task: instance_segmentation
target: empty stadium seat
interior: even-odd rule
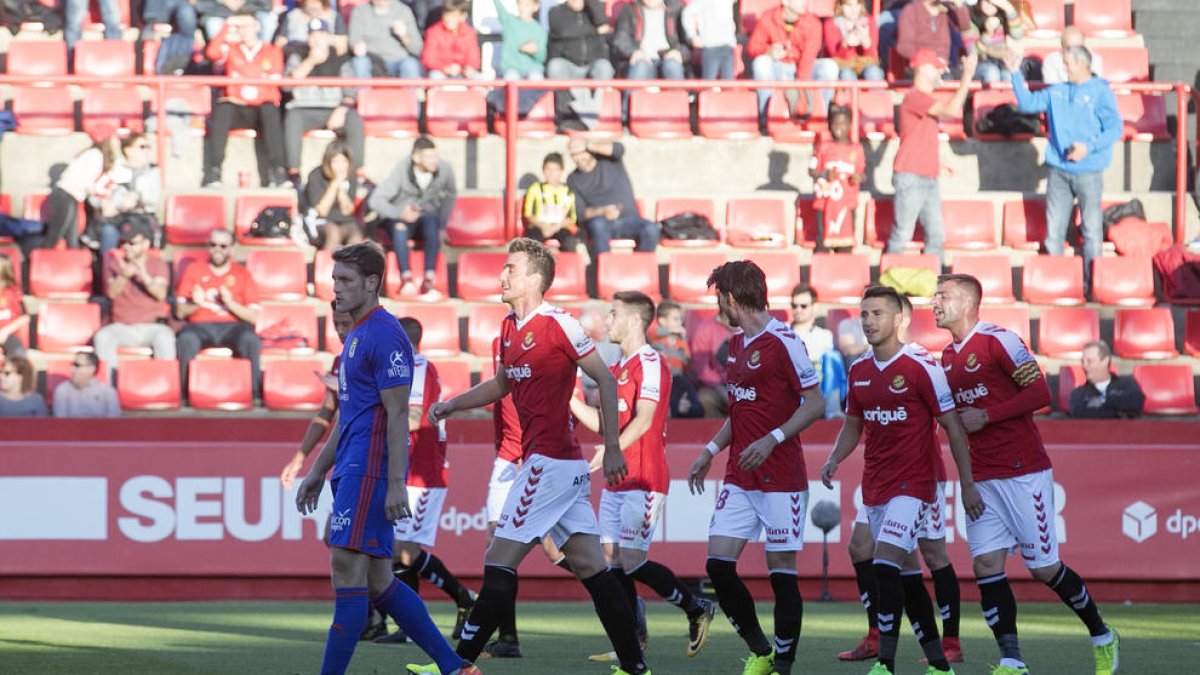
[[[1137,256],[1097,257],[1093,262],[1093,296],[1095,301],[1108,305],[1135,306],[1152,306],[1155,302],[1154,272],[1150,258]]]
[[[467,360],[459,359],[437,359],[432,362],[436,369],[441,387],[441,400],[445,401],[471,388],[472,384],[470,368],[470,364]]]
[[[1150,360],[1176,358],[1179,354],[1175,347],[1175,339],[1174,324],[1170,308],[1120,308],[1114,314],[1113,353],[1122,358]]]
[[[181,404],[180,369],[179,361],[173,359],[138,359],[121,361],[116,373],[116,388],[122,409],[137,411],[177,410]]]
[[[95,333],[101,326],[99,305],[91,303],[46,302],[39,305],[36,321],[37,348],[44,352],[67,352],[76,351],[81,348],[89,349],[88,345]]]
[[[476,89],[455,90],[432,88],[426,92],[426,129],[431,136],[444,138],[485,136],[488,132],[486,95],[484,90]]]
[[[942,266],[938,257],[932,254],[893,254],[883,253],[880,258],[880,265],[879,270],[881,275],[893,268],[915,268],[928,270],[936,276],[940,274]]]
[[[995,248],[997,244],[993,202],[988,200],[945,199],[943,203],[943,218],[945,230],[945,247],[951,249],[978,250],[990,250]]]
[[[759,137],[757,94],[747,89],[739,90],[701,91],[698,97],[698,129],[701,136],[712,139],[746,139]]]
[[[297,194],[290,190],[282,194],[263,194],[239,195],[236,199],[234,205],[234,230],[239,242],[251,246],[295,246],[295,241],[290,238],[258,238],[249,236],[251,225],[262,210],[269,207],[280,207],[287,208],[294,217],[297,209]]]
[[[421,322],[423,335],[419,351],[430,357],[458,356],[461,352],[460,345],[458,311],[457,306],[449,304],[404,303],[390,307],[397,317],[409,316]]]
[[[21,85],[12,87],[11,102],[11,111],[17,119],[17,133],[32,135],[65,135],[74,132],[74,103],[69,87],[63,86],[50,87]]]
[[[1057,410],[1062,413],[1070,413],[1070,395],[1072,391],[1086,381],[1086,377],[1080,365],[1073,364],[1071,365],[1063,365],[1058,372],[1058,388],[1056,404]]]
[[[262,353],[279,353],[306,354],[315,351],[318,347],[318,318],[316,305],[304,303],[275,303],[267,302],[260,306],[256,326],[256,333],[263,338]],[[293,346],[272,346],[270,337],[299,337],[303,342],[302,346],[298,342]]]
[[[1099,313],[1096,309],[1081,307],[1053,307],[1044,309],[1040,313],[1038,331],[1038,353],[1052,358],[1065,359],[1078,359],[1085,343],[1100,340],[1100,328]]]
[[[61,299],[85,299],[92,295],[93,286],[92,251],[85,249],[34,249],[29,255],[29,288],[31,295],[42,298]]]
[[[263,370],[263,403],[269,410],[290,411],[311,411],[319,409],[328,389],[318,375],[326,370],[319,359],[300,359],[298,360],[277,360],[266,363]]]
[[[166,108],[168,114],[189,114],[191,133],[196,136],[204,136],[206,132],[206,119],[211,112],[212,102],[212,93],[208,88],[181,84],[171,84],[166,87],[165,99],[167,103]],[[150,113],[155,114],[158,109],[158,90],[153,86],[150,90]]]
[[[359,92],[357,100],[357,109],[363,120],[365,135],[373,137],[409,138],[419,136],[419,111],[415,91],[407,88],[366,88]]]
[[[871,140],[877,141],[896,137],[897,131],[895,120],[895,105],[891,90],[860,90],[859,95],[859,115],[860,131],[862,135]]]
[[[907,341],[916,343],[935,356],[939,356],[942,351],[952,339],[949,332],[937,326],[932,309],[917,306],[913,311],[912,319],[907,330]]]
[[[629,94],[629,129],[632,134],[640,138],[666,139],[687,138],[692,136],[690,121],[690,107],[688,91],[680,90],[653,91],[645,90],[636,90]]]
[[[880,249],[885,248],[888,238],[895,223],[894,208],[894,202],[890,199],[869,199],[866,205],[864,227],[864,244]],[[924,240],[924,227],[918,222],[913,238],[907,245],[905,249],[917,250],[922,248]]]
[[[1014,301],[1011,264],[1008,254],[999,255],[955,256],[952,267],[952,272],[972,275],[978,279],[983,289],[983,303],[1010,303]]]
[[[60,40],[14,40],[8,44],[7,59],[7,74],[17,76],[59,76],[67,74],[67,50],[64,42]]]
[[[325,350],[336,355],[340,355],[342,351],[343,345],[336,331],[333,320],[333,313],[328,310],[322,323],[325,343]]]
[[[816,133],[806,128],[804,124],[795,118],[783,92],[776,91],[769,100],[767,107],[767,131],[769,136],[778,143],[813,143],[816,137]]]
[[[657,254],[653,252],[615,253],[599,253],[596,265],[597,273],[597,289],[599,298],[609,300],[615,292],[633,289],[640,290],[657,303],[661,298]]]
[[[785,204],[783,200],[775,198],[737,198],[728,200],[726,207],[726,241],[730,246],[749,248],[782,248],[787,246],[789,233],[794,227]]]
[[[794,240],[797,246],[810,249],[816,248],[816,212],[814,206],[814,201],[812,197],[801,197],[796,200],[795,213],[796,218]]]
[[[715,293],[707,287],[707,280],[713,269],[728,261],[728,255],[723,251],[678,251],[671,255],[668,262],[667,296],[678,303],[716,303]]]
[[[313,282],[314,296],[320,300],[329,301],[333,300],[333,292],[332,271],[333,267],[332,252],[325,250],[319,250],[314,253],[313,266]]]
[[[790,301],[791,291],[800,281],[800,259],[797,251],[793,249],[779,251],[762,251],[743,257],[761,267],[765,277],[767,289],[768,301],[774,303],[785,303]]]
[[[448,245],[458,247],[494,247],[506,244],[510,238],[505,226],[503,199],[499,196],[459,196],[446,223],[446,234]]]
[[[1028,257],[1024,260],[1022,291],[1024,301],[1031,304],[1068,306],[1084,304],[1083,267],[1082,258],[1074,256],[1061,256],[1039,255]]]
[[[718,233],[719,240],[690,239],[686,240],[664,238],[660,239],[660,246],[671,248],[705,248],[718,246],[723,238],[724,228],[720,227],[716,218],[714,204],[712,198],[661,198],[657,200],[654,219],[660,222],[672,216],[687,212],[695,213],[706,217]]]
[[[1143,412],[1149,415],[1194,415],[1200,412],[1196,405],[1195,391],[1191,366],[1186,364],[1177,365],[1157,364],[1141,364],[1133,366],[1133,374],[1146,396]]]
[[[106,125],[139,133],[145,130],[143,122],[145,114],[141,97],[134,87],[117,88],[96,87],[84,89],[81,105],[81,127],[84,132],[90,134],[97,126]]]
[[[1116,93],[1117,106],[1124,124],[1123,135],[1125,140],[1148,141],[1165,141],[1171,138],[1167,124],[1166,96],[1159,94],[1132,92]]]
[[[297,249],[252,249],[246,255],[245,266],[258,287],[260,299],[270,301],[297,301],[306,298],[307,270],[303,252]]]
[[[164,226],[168,243],[177,246],[199,246],[207,244],[210,233],[214,230],[226,228],[225,209],[223,196],[219,194],[177,194],[168,196],[166,200]]]
[[[545,93],[523,117],[519,118],[516,127],[517,138],[527,138],[546,139],[553,138],[556,133],[554,98],[553,93]],[[506,137],[507,131],[507,123],[504,113],[496,112],[493,125],[496,134],[502,137]]]
[[[1017,199],[1005,202],[1003,209],[1003,241],[1004,245],[1017,250],[1039,250],[1046,236],[1047,225],[1044,201]]]
[[[1062,31],[1065,26],[1065,5],[1064,0],[1028,0],[1032,12],[1035,28],[1025,33],[1027,37],[1057,37]]]
[[[466,251],[459,255],[457,266],[457,297],[465,301],[480,301],[493,302],[499,300],[501,291],[499,277],[507,257],[507,253],[501,252]]]
[[[554,279],[550,288],[545,295],[545,299],[554,303],[583,301],[588,299],[586,269],[583,259],[579,253],[574,251],[559,251],[555,256],[555,272]]]
[[[490,360],[492,352],[492,342],[499,334],[502,321],[511,310],[504,304],[494,303],[473,305],[469,307],[467,324],[468,336],[468,348],[471,354],[486,359]]]
[[[110,78],[131,77],[136,74],[134,43],[122,40],[86,40],[77,42],[74,47],[74,74],[79,77],[92,79],[99,84]]]
[[[189,405],[194,409],[231,411],[246,410],[253,406],[250,360],[240,358],[220,359],[204,359],[196,358],[189,363],[188,380],[187,384]]]
[[[1096,46],[1092,50],[1101,56],[1104,67],[1104,76],[1110,83],[1117,84],[1128,82],[1144,82],[1150,80],[1148,53],[1145,47],[1135,46]]]
[[[827,303],[856,304],[860,303],[862,292],[871,282],[869,257],[865,254],[819,253],[812,256],[809,284],[818,302]]]
[[[1074,24],[1086,34],[1101,37],[1123,37],[1133,33],[1131,0],[1074,0]],[[1105,56],[1105,74],[1108,74],[1108,60]]]
[[[385,292],[388,297],[395,299],[419,299],[415,290],[413,295],[401,295],[402,278],[394,251],[389,251],[385,276]],[[442,298],[432,298],[438,300],[449,296],[449,277],[447,269],[446,256],[441,254],[435,263],[435,288],[440,294]],[[410,251],[409,257],[410,263],[410,270],[415,279],[419,279],[425,269],[423,251]],[[499,266],[495,271],[496,285],[498,289]]]
[[[1184,352],[1191,356],[1200,357],[1200,310],[1186,310],[1184,342]]]
[[[1028,309],[1021,307],[982,306],[980,310],[980,320],[1006,328],[1019,335],[1027,346],[1031,344],[1030,318]]]
[[[1010,90],[999,90],[988,89],[974,92],[971,100],[972,118],[976,123],[989,115],[993,110],[1002,105],[1016,105],[1016,99],[1014,93]],[[1030,133],[1023,133],[1008,135],[992,132],[981,132],[972,128],[972,135],[981,140],[1000,141],[1028,140],[1033,138],[1036,134]]]

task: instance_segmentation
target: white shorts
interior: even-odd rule
[[[519,464],[496,457],[494,461],[491,475],[489,481],[486,503],[486,509],[487,519],[489,523],[498,521],[501,511],[519,471]]]
[[[1051,566],[1059,562],[1058,545],[1055,523],[1056,514],[1052,470],[1048,469],[1040,472],[1009,478],[980,481],[976,483],[986,509],[979,519],[967,521],[966,530],[971,556],[975,557],[998,550],[1012,550],[1017,547],[1027,568],[1033,569]]]
[[[431,547],[435,545],[441,515],[447,492],[447,488],[427,488],[406,486],[411,517],[406,519],[395,521],[394,531],[396,540]]]
[[[808,491],[784,492],[747,491],[736,486],[725,484],[719,493],[710,525],[709,536],[720,536],[751,541],[756,541],[765,528],[767,551],[802,551],[808,498]]]
[[[897,547],[908,553],[913,551],[917,546],[918,535],[923,529],[923,524],[931,504],[908,495],[899,495],[880,505],[866,507],[868,523],[876,543],[886,543]]]
[[[494,535],[524,544],[548,536],[559,548],[574,534],[599,535],[597,519],[589,501],[590,493],[589,467],[586,461],[553,459],[534,454],[522,464],[500,513]]]
[[[935,502],[930,505],[928,515],[917,535],[919,539],[937,540],[946,538],[945,520],[944,515],[946,511],[945,488],[945,482],[938,482],[936,493]],[[866,505],[860,505],[856,511],[855,524],[869,525]]]
[[[604,489],[601,494],[598,514],[601,542],[605,544],[616,544],[621,548],[648,551],[664,506],[667,496],[663,493],[634,490],[614,492]]]

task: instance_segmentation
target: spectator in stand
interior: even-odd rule
[[[81,39],[84,21],[89,17],[90,0],[66,0],[64,8],[64,23],[63,34],[68,51],[72,51],[76,43]],[[99,6],[104,29],[104,39],[109,40],[119,40],[123,39],[120,10],[117,0],[96,0]]]
[[[65,167],[51,191],[44,208],[46,223],[42,244],[45,248],[52,248],[60,241],[64,241],[69,248],[78,248],[81,242],[92,248],[98,247],[99,243],[95,227],[84,231],[84,237],[80,236],[81,225],[78,221],[81,203],[87,203],[92,196],[102,176],[113,168],[120,150],[115,127],[108,124],[98,124],[89,133],[93,145],[77,154]]]
[[[162,241],[155,214],[158,209],[162,193],[162,178],[158,167],[152,164],[150,137],[146,134],[132,133],[120,141],[120,150],[111,169],[101,176],[90,200],[91,205],[101,218],[99,222],[99,249],[102,257],[117,246],[122,225],[131,215],[153,226],[148,236],[152,245]]]
[[[1064,54],[1069,47],[1086,47],[1083,31],[1074,25],[1064,27],[1061,37],[1062,50],[1047,55],[1041,65],[1042,81],[1047,84],[1053,84],[1064,83],[1068,81],[1068,73],[1065,65]],[[1103,66],[1100,54],[1092,52],[1091,57],[1091,73],[1102,78]]]
[[[836,65],[829,60],[818,64],[817,58],[823,47],[822,27],[820,19],[807,12],[807,0],[782,0],[781,5],[770,10],[759,17],[745,50],[752,60],[752,75],[755,80],[812,80],[827,81],[836,80],[838,76]],[[773,92],[771,89],[758,89],[759,111],[765,110]],[[812,110],[812,105],[802,108],[792,105],[793,111]],[[807,100],[809,92],[804,92]]]
[[[544,80],[547,55],[548,35],[537,18],[539,4],[537,0],[516,0],[517,15],[509,12],[502,0],[493,0],[499,21],[501,25],[502,43],[499,61],[499,75],[505,79],[512,80],[522,79],[533,80]]]
[[[1009,80],[1010,76],[1006,63],[1007,56],[1014,43],[1023,37],[1025,29],[1025,20],[1012,0],[979,0],[969,11],[970,22],[963,36],[964,46],[969,49],[973,47],[978,54],[980,60],[976,73],[976,79],[986,84]]]
[[[952,52],[953,34],[966,30],[970,22],[969,11],[965,0],[912,0],[901,12],[897,21],[897,37],[896,52],[909,62],[909,68],[915,71],[914,59],[919,50],[927,49],[947,64],[952,63]],[[955,69],[950,69],[948,77],[955,78]]]
[[[1093,341],[1084,345],[1081,357],[1081,365],[1087,381],[1070,393],[1069,402],[1070,417],[1078,419],[1124,419],[1141,417],[1146,396],[1138,383],[1132,376],[1120,376],[1114,372],[1111,349],[1102,341]]]
[[[615,74],[606,37],[612,32],[607,20],[604,3],[599,0],[567,0],[549,11],[549,19],[546,74],[549,79],[578,79],[611,80]],[[556,108],[560,121],[570,117],[565,126],[584,130],[590,124],[594,124],[599,111],[600,93],[583,88],[574,88],[568,91],[555,91]]]
[[[941,83],[946,64],[933,50],[923,48],[913,53],[910,63],[913,73],[913,89],[906,94],[900,106],[899,121],[900,144],[894,161],[893,174],[895,223],[886,245],[887,253],[902,253],[912,239],[919,216],[925,235],[924,253],[936,255],[940,261],[943,255],[944,230],[939,180],[940,171],[938,117],[961,114],[979,56],[972,51],[964,60],[959,86],[952,98],[944,101],[935,98],[932,93]]]
[[[610,240],[614,238],[637,240],[636,251],[655,251],[659,241],[659,225],[642,217],[638,208],[631,183],[622,160],[626,148],[619,142],[590,142],[575,136],[569,142],[569,151],[576,168],[567,179],[567,185],[576,195],[576,208],[585,224],[589,237],[592,259],[610,250]]]
[[[400,0],[372,0],[355,6],[350,15],[349,38],[353,56],[352,63],[355,77],[364,78],[383,75],[408,79],[421,78],[422,72],[420,57],[425,42],[410,7]]]
[[[804,342],[810,361],[815,364],[819,364],[824,354],[833,350],[834,343],[832,332],[825,328],[816,324],[815,297],[808,285],[801,283],[792,288],[791,299],[792,317],[791,328]]]
[[[743,32],[739,0],[691,0],[682,11],[681,20],[688,43],[692,48],[700,50],[701,71],[700,76],[702,80],[735,80],[735,55],[739,37]]]
[[[415,140],[411,155],[397,164],[387,178],[372,191],[368,199],[368,207],[379,216],[382,225],[391,232],[391,239],[402,279],[401,294],[419,293],[423,298],[435,299],[440,295],[435,286],[435,270],[445,227],[457,199],[457,193],[453,171],[449,163],[439,157],[434,142],[425,136]],[[424,274],[418,290],[410,270],[408,241],[423,242],[424,258]]]
[[[1047,231],[1044,247],[1050,255],[1063,255],[1066,234],[1072,218],[1076,200],[1081,214],[1085,287],[1090,296],[1092,261],[1100,255],[1104,236],[1101,202],[1103,187],[1103,173],[1112,161],[1112,146],[1122,138],[1123,124],[1114,96],[1107,82],[1092,73],[1090,52],[1084,47],[1075,46],[1064,49],[1064,58],[1069,80],[1031,93],[1020,71],[1020,57],[1013,52],[1008,56],[1014,91],[1020,112],[1029,114],[1046,113],[1049,140],[1045,153],[1045,163],[1048,167],[1046,209]]]
[[[851,112],[849,108],[834,105],[830,107],[828,118],[830,139],[821,141],[812,157],[809,172],[814,181],[814,200],[813,205],[816,228],[815,246],[817,253],[830,250],[850,252],[854,244],[854,215],[858,202],[860,186],[865,179],[865,152],[861,144],[850,141]]]
[[[340,54],[345,54],[347,50],[347,30],[345,19],[328,0],[302,0],[284,14],[278,33],[274,35],[274,44],[283,51],[286,57],[296,52],[307,52],[309,48],[309,32],[315,27],[323,27],[332,34],[331,47]]]
[[[246,14],[254,17],[257,22],[252,28],[261,41],[268,42],[273,36],[279,21],[271,10],[271,0],[196,0],[193,4],[206,39],[210,42],[219,35],[227,20],[235,16]]]
[[[353,168],[354,163],[352,152],[346,144],[338,139],[327,144],[321,164],[310,172],[303,193],[303,206],[306,224],[312,234],[316,235],[321,248],[331,252],[343,246],[357,243],[364,238],[363,228],[356,212],[356,199],[358,192],[358,178]]]
[[[881,66],[886,72],[888,68],[889,52],[897,46],[898,19],[902,11],[912,0],[883,0],[882,9],[876,19],[876,23],[879,36],[878,53]]]
[[[687,340],[687,334],[683,319],[683,310],[678,303],[665,299],[656,309],[656,318],[654,331],[649,340],[649,344],[660,353],[667,364],[672,375],[670,410],[671,417],[680,418],[703,417],[703,409],[695,387],[687,376],[687,371],[691,358]]]
[[[344,139],[355,162],[353,169],[361,168],[365,146],[365,135],[363,121],[356,109],[356,89],[348,87],[297,86],[292,88],[284,124],[285,153],[288,176],[296,185],[300,184],[300,168],[303,137],[306,132],[316,129],[332,130]],[[350,56],[334,49],[329,25],[320,20],[313,20],[313,25],[309,27],[307,47],[302,51],[293,52],[287,59],[287,76],[295,79],[316,78],[352,78],[354,74]]]
[[[70,379],[59,384],[55,389],[53,395],[53,412],[55,418],[111,418],[120,416],[121,409],[116,390],[110,385],[100,380],[98,374],[100,361],[94,352],[80,352],[75,354],[72,362]]]
[[[704,417],[723,417],[728,408],[728,398],[725,386],[725,365],[728,348],[727,343],[733,331],[721,311],[695,322],[692,330],[686,332],[688,348],[691,354],[690,369],[690,380],[695,383],[699,400],[704,411]]]
[[[187,392],[187,376],[189,363],[203,348],[222,347],[232,349],[235,355],[250,360],[255,399],[260,397],[260,357],[261,341],[255,330],[259,310],[257,285],[244,266],[233,261],[234,238],[230,231],[222,229],[210,233],[207,263],[192,263],[185,268],[176,285],[175,293],[177,318],[188,323],[177,334],[177,351],[181,368],[182,391]]]
[[[171,24],[173,35],[194,35],[199,25],[196,7],[190,0],[143,0],[142,9],[143,26],[142,40],[153,39],[153,25],[158,24]]]
[[[622,69],[626,78],[635,80],[656,79],[680,80],[685,78],[685,64],[689,62],[690,55],[684,38],[680,17],[683,7],[679,0],[639,0],[624,4],[617,19],[612,44],[614,60],[623,64]]]
[[[885,79],[885,73],[879,64],[878,50],[879,40],[877,25],[864,4],[864,0],[838,0],[834,10],[834,15],[824,21],[824,44],[827,55],[838,68],[838,79],[845,81],[865,80],[878,81]]]
[[[578,236],[578,224],[575,194],[562,180],[565,172],[563,156],[557,152],[546,155],[543,164],[544,181],[532,184],[526,191],[523,204],[524,236],[543,243],[550,238],[559,241],[559,251],[584,251]]]
[[[481,55],[478,34],[467,22],[471,0],[445,0],[441,19],[427,28],[421,59],[428,76],[433,79],[474,79],[479,77],[481,68]]]
[[[613,343],[608,340],[608,324],[609,312],[607,308],[600,304],[590,303],[581,310],[579,317],[579,322],[584,332],[593,342],[596,348],[596,352],[607,367],[611,367],[621,360],[622,356],[619,344]],[[599,386],[596,380],[586,373],[580,371],[579,385],[584,397],[584,401],[590,406],[599,406]]]
[[[860,321],[855,318],[847,318],[839,323],[837,327],[836,349],[827,350],[821,357],[821,388],[825,403],[825,419],[843,418],[843,405],[849,390],[848,369],[867,350],[868,346]]]
[[[16,279],[14,263],[8,254],[0,253],[0,352],[4,357],[23,356],[27,347],[22,343],[18,333],[30,323],[30,317],[24,311],[22,290]]]
[[[242,85],[231,83],[222,92],[216,102],[209,122],[208,141],[204,170],[203,187],[221,188],[221,172],[230,128],[254,128],[258,133],[255,141],[262,183],[271,187],[290,186],[284,166],[282,125],[279,106],[281,97],[280,88],[272,86]],[[220,31],[208,44],[204,53],[211,62],[222,65],[228,78],[280,78],[284,72],[283,53],[275,46],[260,40],[258,22],[253,12],[248,10],[239,13],[227,20]]]
[[[112,250],[103,257],[104,294],[111,301],[111,322],[100,329],[93,338],[97,358],[108,367],[110,376],[120,347],[150,347],[157,359],[174,359],[176,355],[176,336],[168,324],[168,307],[165,302],[169,289],[169,271],[166,263],[158,256],[148,256],[153,234],[142,223],[128,220],[121,224],[119,233],[120,253]]]
[[[35,391],[35,373],[31,362],[25,356],[10,356],[0,367],[0,417],[48,417],[48,411],[44,398]]]

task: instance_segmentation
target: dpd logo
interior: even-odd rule
[[[1157,532],[1158,519],[1156,509],[1152,506],[1142,501],[1138,501],[1130,505],[1124,510],[1122,522],[1122,531],[1124,535],[1138,543],[1145,541]]]

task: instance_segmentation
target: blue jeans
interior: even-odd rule
[[[731,80],[735,78],[735,50],[733,46],[715,46],[701,48],[701,80],[713,80],[720,79]]]
[[[422,67],[419,59],[410,55],[400,59],[384,62],[387,76],[406,79],[416,79],[422,77]],[[351,63],[355,78],[372,78],[372,60],[368,55],[352,57]]]
[[[796,76],[796,64],[777,61],[764,54],[753,59],[751,68],[753,80],[794,80]],[[773,92],[773,89],[757,89],[759,108],[760,112],[765,110]]]
[[[997,62],[993,61],[983,61],[978,64],[975,76],[975,80],[985,83],[1007,82],[1011,79],[1011,75],[1007,69]]]
[[[634,250],[642,252],[651,252],[656,250],[660,236],[658,224],[638,216],[623,217],[610,221],[601,215],[587,220],[586,225],[589,235],[593,256],[610,251],[610,239],[634,239],[638,242]]]
[[[436,269],[437,258],[440,252],[442,223],[436,215],[423,214],[412,223],[408,224],[397,221],[389,221],[384,224],[391,233],[393,249],[396,254],[399,269],[403,276],[410,272],[410,256],[408,244],[409,239],[423,243],[425,273],[433,273]]]
[[[64,37],[68,50],[73,49],[74,44],[81,38],[83,25],[89,11],[90,0],[66,0],[64,11]],[[121,22],[120,12],[116,0],[98,0],[104,29],[104,39],[117,40],[122,38]]]
[[[146,0],[143,6],[143,19],[146,24],[165,23],[170,23],[174,34],[187,35],[193,35],[197,29],[198,23],[197,13],[194,6],[186,0]]]
[[[884,70],[877,65],[869,65],[862,70],[861,77],[853,68],[841,68],[839,72],[839,79],[843,81],[856,81],[860,79],[867,81],[880,81],[884,80],[886,76]]]
[[[1103,188],[1103,172],[1073,174],[1051,167],[1048,172],[1046,209],[1047,233],[1044,246],[1049,255],[1063,255],[1066,234],[1072,218],[1074,204],[1077,199],[1080,211],[1083,243],[1084,275],[1085,288],[1090,292],[1092,261],[1101,255],[1104,232],[1101,203]]]
[[[672,80],[679,80],[684,79],[684,67],[681,61],[674,59],[657,58],[629,64],[626,75],[626,79],[637,80],[655,79],[661,75],[661,79]]]
[[[836,81],[841,79],[841,70],[837,63],[833,59],[825,58],[819,58],[814,63],[811,78],[818,81]],[[822,89],[820,92],[824,102],[811,112],[823,111],[827,111],[829,104],[833,101],[834,89]]]
[[[895,222],[886,245],[886,253],[903,253],[907,244],[913,239],[918,216],[924,230],[925,238],[924,253],[935,255],[941,260],[943,255],[944,229],[939,183],[937,179],[909,173],[896,173],[893,177],[895,192],[894,212]]]

